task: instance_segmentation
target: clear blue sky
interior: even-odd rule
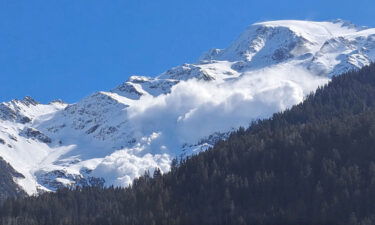
[[[312,1],[290,0],[279,1],[271,0],[135,0],[0,0],[0,101],[7,101],[14,98],[22,98],[27,95],[34,97],[37,101],[46,102],[55,99],[61,99],[68,102],[74,102],[87,95],[99,90],[108,90],[126,80],[128,76],[134,74],[154,76],[173,66],[188,62],[193,62],[205,51],[213,47],[224,48],[249,25],[255,22],[267,20],[288,19],[327,20],[341,18],[360,25],[375,27],[375,4],[373,0],[316,0]]]

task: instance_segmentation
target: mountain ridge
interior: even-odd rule
[[[135,180],[131,186],[125,188],[109,187],[105,188],[99,187],[67,188],[59,190],[55,193],[45,193],[40,196],[16,199],[10,199],[0,206],[0,223],[8,224],[14,221],[18,224],[94,224],[161,224],[254,224],[259,225],[298,224],[302,225],[325,224],[364,225],[375,224],[375,210],[373,206],[375,191],[375,64],[333,78],[329,84],[325,85],[306,97],[305,101],[282,112],[276,113],[270,118],[256,121],[247,128],[240,128],[231,134],[227,140],[220,141],[212,148],[204,152],[179,160],[173,160],[170,172],[163,174],[157,169],[151,174],[147,172]]]
[[[87,180],[94,180],[95,184],[126,186],[146,171],[160,168],[163,173],[169,171],[172,159],[181,155],[191,155],[210,148],[216,141],[227,137],[228,132],[249,124],[256,119],[266,118],[299,103],[310,93],[330,81],[331,77],[369,64],[375,60],[375,29],[359,27],[343,21],[329,22],[321,22],[284,20],[258,23],[251,26],[225,50],[212,50],[195,64],[185,64],[173,68],[155,77],[132,76],[127,81],[111,90],[97,92],[74,104],[68,104],[58,101],[46,105],[40,104],[30,98],[19,101],[13,101],[0,104],[0,138],[6,143],[0,146],[0,155],[26,178],[15,180],[29,195],[44,191],[55,190],[63,185],[80,185],[80,179],[85,185]]]

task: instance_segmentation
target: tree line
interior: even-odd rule
[[[107,187],[90,187],[60,190],[55,193],[46,193],[38,196],[8,199],[0,208],[0,224],[55,225],[74,225],[91,224],[96,225],[135,224],[165,225],[220,224],[297,224],[332,224],[363,225],[375,224],[375,65],[371,65],[357,71],[352,71],[332,79],[330,83],[308,96],[304,102],[284,112],[275,114],[272,118],[254,122],[247,128],[241,128],[231,134],[227,140],[218,142],[213,148],[199,154],[180,160],[174,160],[170,173],[162,174],[157,168],[153,174],[147,173],[134,181],[132,186],[127,188]]]

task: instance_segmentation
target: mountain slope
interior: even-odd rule
[[[147,174],[135,180],[133,186],[125,189],[112,188],[106,189],[89,187],[75,190],[62,190],[55,193],[47,193],[37,197],[7,201],[0,210],[0,215],[4,224],[17,218],[18,224],[145,224],[312,224],[373,224],[375,220],[375,211],[373,204],[375,193],[375,64],[357,71],[333,78],[332,82],[309,97],[302,103],[282,113],[275,114],[272,118],[255,123],[246,130],[242,128],[231,134],[227,140],[218,142],[213,148],[172,165],[171,172],[161,175],[159,169],[155,171],[152,178]]]
[[[7,163],[1,158],[0,159],[0,203],[1,203],[8,198],[13,197],[17,197],[24,196],[27,194],[14,182],[14,178],[23,178],[23,175],[18,173]]]
[[[246,126],[255,120],[268,117],[301,102],[310,93],[320,86],[329,82],[332,76],[367,65],[375,59],[375,30],[357,26],[343,21],[325,22],[299,21],[271,21],[252,25],[225,50],[214,49],[205,54],[198,63],[182,65],[171,69],[156,77],[131,76],[129,80],[110,91],[95,93],[74,104],[55,102],[46,105],[40,104],[29,98],[22,101],[13,101],[0,105],[0,136],[6,144],[0,145],[0,156],[26,178],[15,180],[29,194],[56,189],[68,185],[105,185],[126,186],[146,171],[159,167],[163,173],[169,171],[171,162],[174,157],[191,155],[207,149],[219,140],[227,138],[229,132],[241,126]]]

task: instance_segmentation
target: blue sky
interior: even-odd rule
[[[281,1],[269,0],[154,0],[114,0],[110,1],[96,0],[0,0],[0,102],[29,95],[37,100],[45,103],[55,99],[61,99],[70,103],[99,90],[109,90],[126,80],[128,76],[134,74],[154,76],[173,66],[188,62],[194,62],[202,53],[211,48],[223,48],[236,38],[248,25],[258,21],[284,19],[328,20],[339,18],[351,21],[359,25],[375,27],[375,5],[373,0],[359,0],[353,1],[337,0],[316,0],[312,1],[290,0]]]

